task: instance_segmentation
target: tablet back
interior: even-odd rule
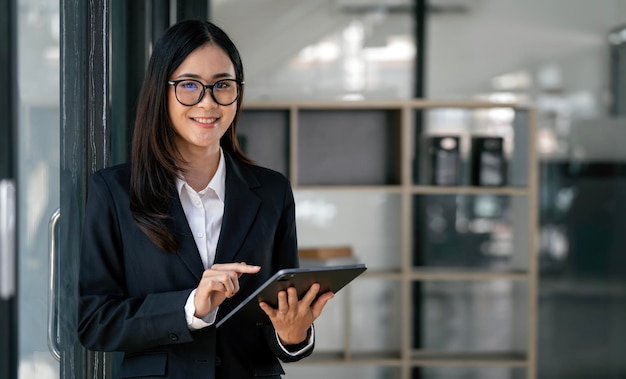
[[[329,291],[336,293],[351,281],[367,269],[362,263],[353,265],[284,269],[277,272],[262,285],[230,312],[215,323],[217,328],[232,319],[238,322],[261,324],[269,323],[269,319],[259,306],[259,301],[264,301],[274,308],[278,307],[278,292],[285,290],[290,287],[295,287],[297,291],[299,300],[303,297],[313,283],[320,283],[320,295]]]

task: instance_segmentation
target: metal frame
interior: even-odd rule
[[[0,378],[17,378],[17,306],[16,285],[17,281],[16,262],[16,232],[14,227],[16,222],[15,205],[15,188],[16,162],[15,158],[17,110],[17,71],[16,66],[17,56],[16,52],[17,34],[16,16],[17,0],[7,0],[0,3],[0,82],[5,84],[5,88],[0,92],[0,112],[3,116],[0,120],[0,169],[1,188],[0,211],[2,215],[1,225],[0,248],[1,269],[0,278],[2,296],[0,300],[0,335],[4,336],[0,340]]]
[[[610,83],[612,99],[611,110],[612,115],[616,117],[626,116],[626,74],[624,74],[626,67],[626,25],[614,29],[609,33],[610,63]]]

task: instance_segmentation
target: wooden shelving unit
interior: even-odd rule
[[[314,365],[366,365],[388,370],[384,377],[413,378],[415,368],[450,367],[502,367],[523,370],[526,379],[536,379],[537,346],[537,302],[538,270],[536,258],[538,221],[537,208],[537,159],[533,143],[536,139],[536,117],[533,108],[512,104],[465,101],[400,100],[396,101],[326,102],[244,102],[244,110],[239,127],[248,154],[260,164],[280,171],[290,178],[298,201],[299,196],[310,203],[308,208],[297,203],[297,208],[316,209],[327,207],[329,213],[345,214],[344,203],[353,201],[358,204],[372,198],[376,201],[376,212],[386,214],[393,234],[382,242],[383,247],[374,264],[369,264],[371,249],[367,248],[362,260],[370,268],[365,274],[339,294],[344,304],[336,304],[327,322],[344,335],[325,347],[321,341],[312,357],[295,365],[298,369]],[[414,299],[420,298],[425,283],[483,283],[491,280],[524,287],[523,321],[513,334],[523,331],[522,345],[500,350],[441,351],[416,346],[416,329],[420,328]],[[473,198],[487,196],[512,199],[515,217],[511,232],[519,247],[514,247],[514,264],[498,268],[461,265],[433,266],[416,263],[417,233],[416,214],[423,211],[416,204],[423,198]],[[509,187],[472,187],[464,178],[458,186],[438,186],[427,183],[416,172],[425,157],[420,142],[424,129],[426,113],[440,110],[453,110],[470,115],[488,110],[504,110],[514,117],[510,124],[514,134],[505,136],[510,147]],[[359,309],[379,310],[384,306],[390,317],[398,322],[391,327],[379,325],[394,336],[389,338],[391,347],[378,349],[355,346],[355,318],[363,322]],[[389,293],[391,305],[381,305],[374,299],[354,299],[366,281],[382,282]],[[339,235],[342,231],[359,238],[349,220],[332,229]],[[474,135],[478,122],[469,115],[465,137]],[[317,240],[332,244],[332,238],[318,232]],[[363,225],[363,236],[371,229],[377,228]],[[318,202],[325,196],[336,200]],[[358,326],[359,330],[374,329]],[[361,255],[357,246],[355,255]]]

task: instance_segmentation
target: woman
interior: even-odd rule
[[[84,346],[93,350],[125,352],[119,372],[121,378],[143,377],[188,378],[250,378],[258,376],[277,378],[284,373],[278,359],[287,362],[299,360],[311,354],[314,343],[313,322],[321,313],[332,293],[323,294],[314,302],[320,287],[314,284],[300,302],[293,288],[279,293],[278,309],[260,303],[271,322],[266,325],[246,324],[231,318],[216,330],[214,323],[278,270],[298,266],[293,194],[287,178],[275,172],[255,165],[240,151],[236,136],[236,124],[242,101],[243,69],[237,49],[225,33],[210,22],[184,21],[169,28],[154,48],[139,97],[130,163],[105,169],[94,174],[90,184],[84,225],[79,282],[79,337]]]

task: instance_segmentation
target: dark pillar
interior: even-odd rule
[[[414,71],[414,98],[420,98],[425,97],[425,71],[426,33],[427,7],[426,0],[414,0],[414,35],[416,50],[416,55]]]
[[[17,103],[16,34],[16,4],[17,0],[5,0],[0,5],[0,81],[3,85],[3,89],[0,93],[0,154],[0,179],[15,182],[16,168],[16,132],[17,114],[16,107]],[[16,246],[12,247],[4,244],[3,238],[11,238],[16,241],[16,232],[10,228],[6,228],[0,238],[0,258],[3,258],[0,269],[0,337],[0,378],[17,379],[17,328],[17,292],[15,287],[17,282],[16,257]],[[15,210],[10,210],[7,204],[0,203],[3,212],[10,211],[13,215]],[[11,265],[6,264],[13,261]]]
[[[427,4],[426,0],[414,0],[413,5],[414,37],[416,52],[414,67],[414,81],[413,98],[425,98],[425,92],[426,32],[427,8]],[[422,255],[423,247],[419,245],[427,240],[426,236],[419,236],[426,228],[425,216],[424,212],[425,208],[425,198],[422,196],[414,196],[413,199],[414,204],[413,208],[414,230],[414,250],[413,265],[419,265],[422,261]],[[417,349],[421,348],[422,332],[422,282],[414,282],[413,287],[413,347]],[[414,118],[414,123],[415,147],[421,146],[424,115],[422,111],[415,111]],[[418,183],[420,175],[419,170],[420,165],[418,161],[414,161],[414,183]],[[412,368],[411,377],[414,379],[422,378],[422,370],[418,367]]]
[[[61,92],[60,97],[61,111],[61,168],[60,179],[61,187],[58,258],[59,287],[57,291],[59,310],[59,337],[61,378],[84,378],[91,379],[111,377],[109,354],[88,351],[78,342],[76,313],[77,303],[76,289],[78,277],[79,244],[89,176],[92,172],[109,164],[110,156],[109,91],[109,0],[61,0],[60,6],[61,14]]]
[[[177,21],[180,21],[188,19],[193,19],[210,20],[210,0],[177,0],[176,5],[177,15],[176,17]]]

